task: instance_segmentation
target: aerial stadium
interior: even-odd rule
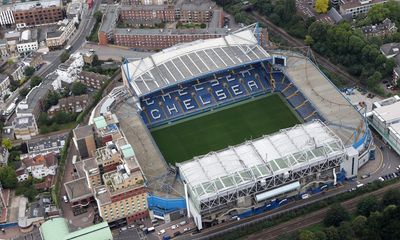
[[[307,193],[315,193],[334,185],[345,178],[351,178],[357,175],[357,170],[373,156],[373,144],[366,120],[325,76],[311,59],[295,51],[266,51],[261,43],[258,25],[254,24],[223,37],[198,41],[176,45],[143,59],[125,63],[122,67],[124,83],[136,100],[138,114],[151,133],[166,161],[178,169],[178,179],[183,182],[188,215],[192,217],[199,229],[237,217],[242,218],[278,207]]]

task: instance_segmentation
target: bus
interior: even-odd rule
[[[65,49],[68,53],[71,49],[71,45],[67,45],[65,48]]]
[[[14,102],[10,104],[4,112],[3,115],[7,116],[11,115],[14,111],[16,107],[16,105]]]

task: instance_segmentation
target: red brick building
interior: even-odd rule
[[[227,35],[228,31],[222,28],[212,30],[208,29],[177,29],[171,30],[149,29],[114,29],[114,43],[117,45],[135,48],[152,49],[150,50],[164,49],[179,43],[190,42],[201,39],[205,39],[216,38]]]
[[[62,4],[60,0],[41,0],[43,1],[27,2],[16,4],[13,8],[13,13],[16,24],[26,24],[27,26],[31,26],[47,24],[55,23],[64,18],[64,14]]]

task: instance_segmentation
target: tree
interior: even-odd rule
[[[315,8],[316,12],[321,14],[322,13],[327,13],[329,5],[329,0],[316,0],[315,4]]]
[[[11,142],[9,138],[4,138],[2,141],[2,147],[6,148],[8,150],[12,149],[12,147],[13,147]]]
[[[30,90],[27,88],[22,88],[19,92],[21,96],[25,97],[26,96],[27,96]]]
[[[306,230],[302,231],[301,231],[299,235],[298,240],[317,240],[317,239],[314,233],[310,231]]]
[[[314,233],[317,240],[327,240],[327,236],[326,236],[325,232],[321,231],[317,231]]]
[[[73,95],[77,96],[80,95],[85,94],[87,90],[86,84],[85,86],[83,83],[79,82],[74,82],[72,85],[71,92],[72,90]]]
[[[90,64],[93,66],[98,66],[102,63],[99,61],[98,55],[96,54],[94,54],[92,63]]]
[[[31,78],[30,83],[30,87],[32,88],[39,85],[42,81],[42,78],[38,76],[35,76]]]
[[[351,225],[350,222],[344,221],[346,222],[341,222],[341,223],[337,230],[338,230],[338,233],[341,240],[350,240],[354,239],[355,235]]]
[[[373,24],[381,22],[387,17],[389,16],[390,12],[390,10],[383,4],[379,4],[375,5],[369,10],[367,15],[369,20]]]
[[[329,240],[340,240],[339,234],[336,228],[332,226],[327,228],[324,231],[326,235],[326,239]]]
[[[370,89],[375,90],[377,85],[378,85],[382,77],[381,73],[377,71],[375,71],[374,74],[367,79],[367,87]]]
[[[383,195],[382,201],[382,205],[384,206],[395,205],[400,205],[400,190],[396,189],[392,189],[388,191]]]
[[[358,203],[357,208],[357,214],[369,217],[370,213],[379,210],[379,203],[375,196],[366,196]]]
[[[305,40],[304,40],[307,46],[311,46],[312,45],[314,41],[312,37],[310,35],[306,35]]]
[[[69,59],[70,55],[68,52],[64,51],[60,56],[60,61],[63,63],[67,61]]]
[[[346,221],[350,219],[350,215],[349,215],[348,211],[339,204],[333,204],[328,211],[324,220],[324,224],[327,226],[339,226],[342,221]]]
[[[25,67],[24,74],[25,76],[30,77],[34,74],[35,70],[35,68],[30,66],[29,65],[26,69]]]
[[[365,235],[366,229],[366,227],[367,217],[363,216],[357,216],[352,222],[352,227],[354,232],[356,236],[360,237],[364,235]]]
[[[15,188],[17,184],[17,177],[14,169],[9,166],[4,166],[6,167],[0,167],[0,181],[3,187],[6,188]]]

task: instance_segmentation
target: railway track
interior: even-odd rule
[[[196,234],[190,235],[192,236],[185,235],[175,238],[178,239],[211,239],[219,237],[220,238],[233,231],[243,229],[249,226],[265,221],[269,221],[286,213],[295,211],[319,201],[341,193],[341,192],[333,191],[330,195],[328,191],[324,197],[309,201],[302,204],[295,203],[294,205],[287,205],[283,207],[257,215],[243,219],[238,222],[228,222],[220,224],[211,228],[207,228]],[[246,239],[275,239],[283,233],[291,233],[320,222],[324,219],[325,215],[329,208],[327,207],[322,209],[291,220],[266,229],[262,231],[248,236]],[[356,210],[357,205],[360,199],[366,196],[372,195],[380,198],[383,194],[385,192],[391,189],[400,188],[400,182],[398,182],[380,189],[373,192],[367,193],[341,203],[347,210],[352,211]]]
[[[289,221],[255,234],[250,235],[245,239],[275,239],[284,233],[291,233],[305,228],[316,224],[322,222],[325,217],[329,207],[327,207],[312,213],[299,217]],[[398,188],[400,187],[400,183],[396,183],[386,187],[363,195],[346,201],[342,203],[342,206],[351,212],[355,211],[358,203],[363,197],[368,196],[374,196],[380,199],[384,193],[390,189]]]
[[[296,47],[302,48],[306,46],[304,42],[291,36],[287,32],[256,12],[252,11],[252,12],[248,13],[253,16],[257,21],[262,23],[267,26],[269,31],[278,35],[288,42],[291,46]],[[332,63],[327,59],[319,54],[313,51],[313,55],[314,55],[319,64],[328,70],[338,75],[342,78],[347,82],[353,84],[359,84],[359,80],[348,73],[343,69],[337,66]],[[303,54],[307,55],[307,51],[301,50]]]

